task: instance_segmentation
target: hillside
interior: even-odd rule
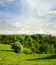
[[[0,44],[0,65],[56,65],[56,56],[52,54],[37,54],[35,53],[31,54],[17,53],[13,52],[11,48],[11,45]]]

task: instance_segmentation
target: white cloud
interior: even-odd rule
[[[6,3],[10,3],[16,1],[14,0],[0,0],[0,5],[5,6]]]
[[[30,11],[31,10],[34,10],[36,12],[44,12],[44,13],[48,11],[48,10],[54,6],[52,5],[56,5],[54,3],[55,1],[50,0],[52,1],[48,0],[21,0],[22,6],[24,7],[28,7]]]
[[[53,23],[49,22],[51,23],[49,23],[45,21],[46,22],[39,22],[41,21],[37,22],[38,21],[32,22],[33,21],[25,22],[27,21],[20,23],[16,22],[8,25],[10,25],[10,27],[8,26],[10,28],[6,29],[5,28],[7,27],[5,27],[1,29],[0,30],[1,32],[0,33],[9,34],[17,34],[15,33],[24,34],[30,34],[39,33],[43,34],[43,33],[47,34],[51,34],[56,35],[56,23],[51,22]]]
[[[56,10],[52,10],[52,11],[47,12],[51,15],[56,15]]]
[[[20,2],[22,6],[22,14],[20,16],[18,15],[15,16],[15,15],[5,12],[4,13],[2,12],[2,15],[1,12],[0,13],[3,17],[3,15],[7,15],[4,17],[8,17],[8,21],[7,19],[8,22],[6,22],[6,25],[10,24],[9,25],[8,27],[10,28],[5,28],[7,27],[3,26],[5,29],[6,30],[2,29],[3,32],[1,33],[5,32],[3,33],[22,33],[20,34],[24,33],[27,34],[40,33],[52,34],[56,34],[56,28],[55,30],[56,24],[55,26],[56,23],[52,22],[51,22],[48,20],[52,18],[50,17],[55,17],[56,13],[56,10],[52,11],[54,10],[50,10],[54,7],[56,0],[20,0]],[[15,0],[6,0],[6,2],[12,2]],[[2,1],[5,2],[4,0],[0,0],[1,3]],[[14,22],[11,22],[12,21]]]
[[[14,0],[0,0],[0,2],[12,2],[16,0]]]

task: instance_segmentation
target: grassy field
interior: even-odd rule
[[[11,46],[9,45],[0,44],[0,65],[56,65],[56,56],[51,54],[37,54],[35,53],[31,54],[17,53],[16,53],[11,50]]]

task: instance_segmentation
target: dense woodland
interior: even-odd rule
[[[43,34],[39,34],[27,35],[22,35],[18,34],[12,35],[4,35],[0,34],[0,44],[7,44],[11,45],[13,43],[17,42],[21,43],[24,48],[28,48],[29,49],[33,51],[31,52],[40,53],[45,53],[49,54],[50,53],[55,54],[56,52],[56,36],[48,35]]]

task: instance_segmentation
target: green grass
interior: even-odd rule
[[[56,56],[51,54],[38,54],[34,53],[30,54],[18,53],[16,53],[11,50],[11,46],[9,45],[0,44],[0,65],[56,65]]]

